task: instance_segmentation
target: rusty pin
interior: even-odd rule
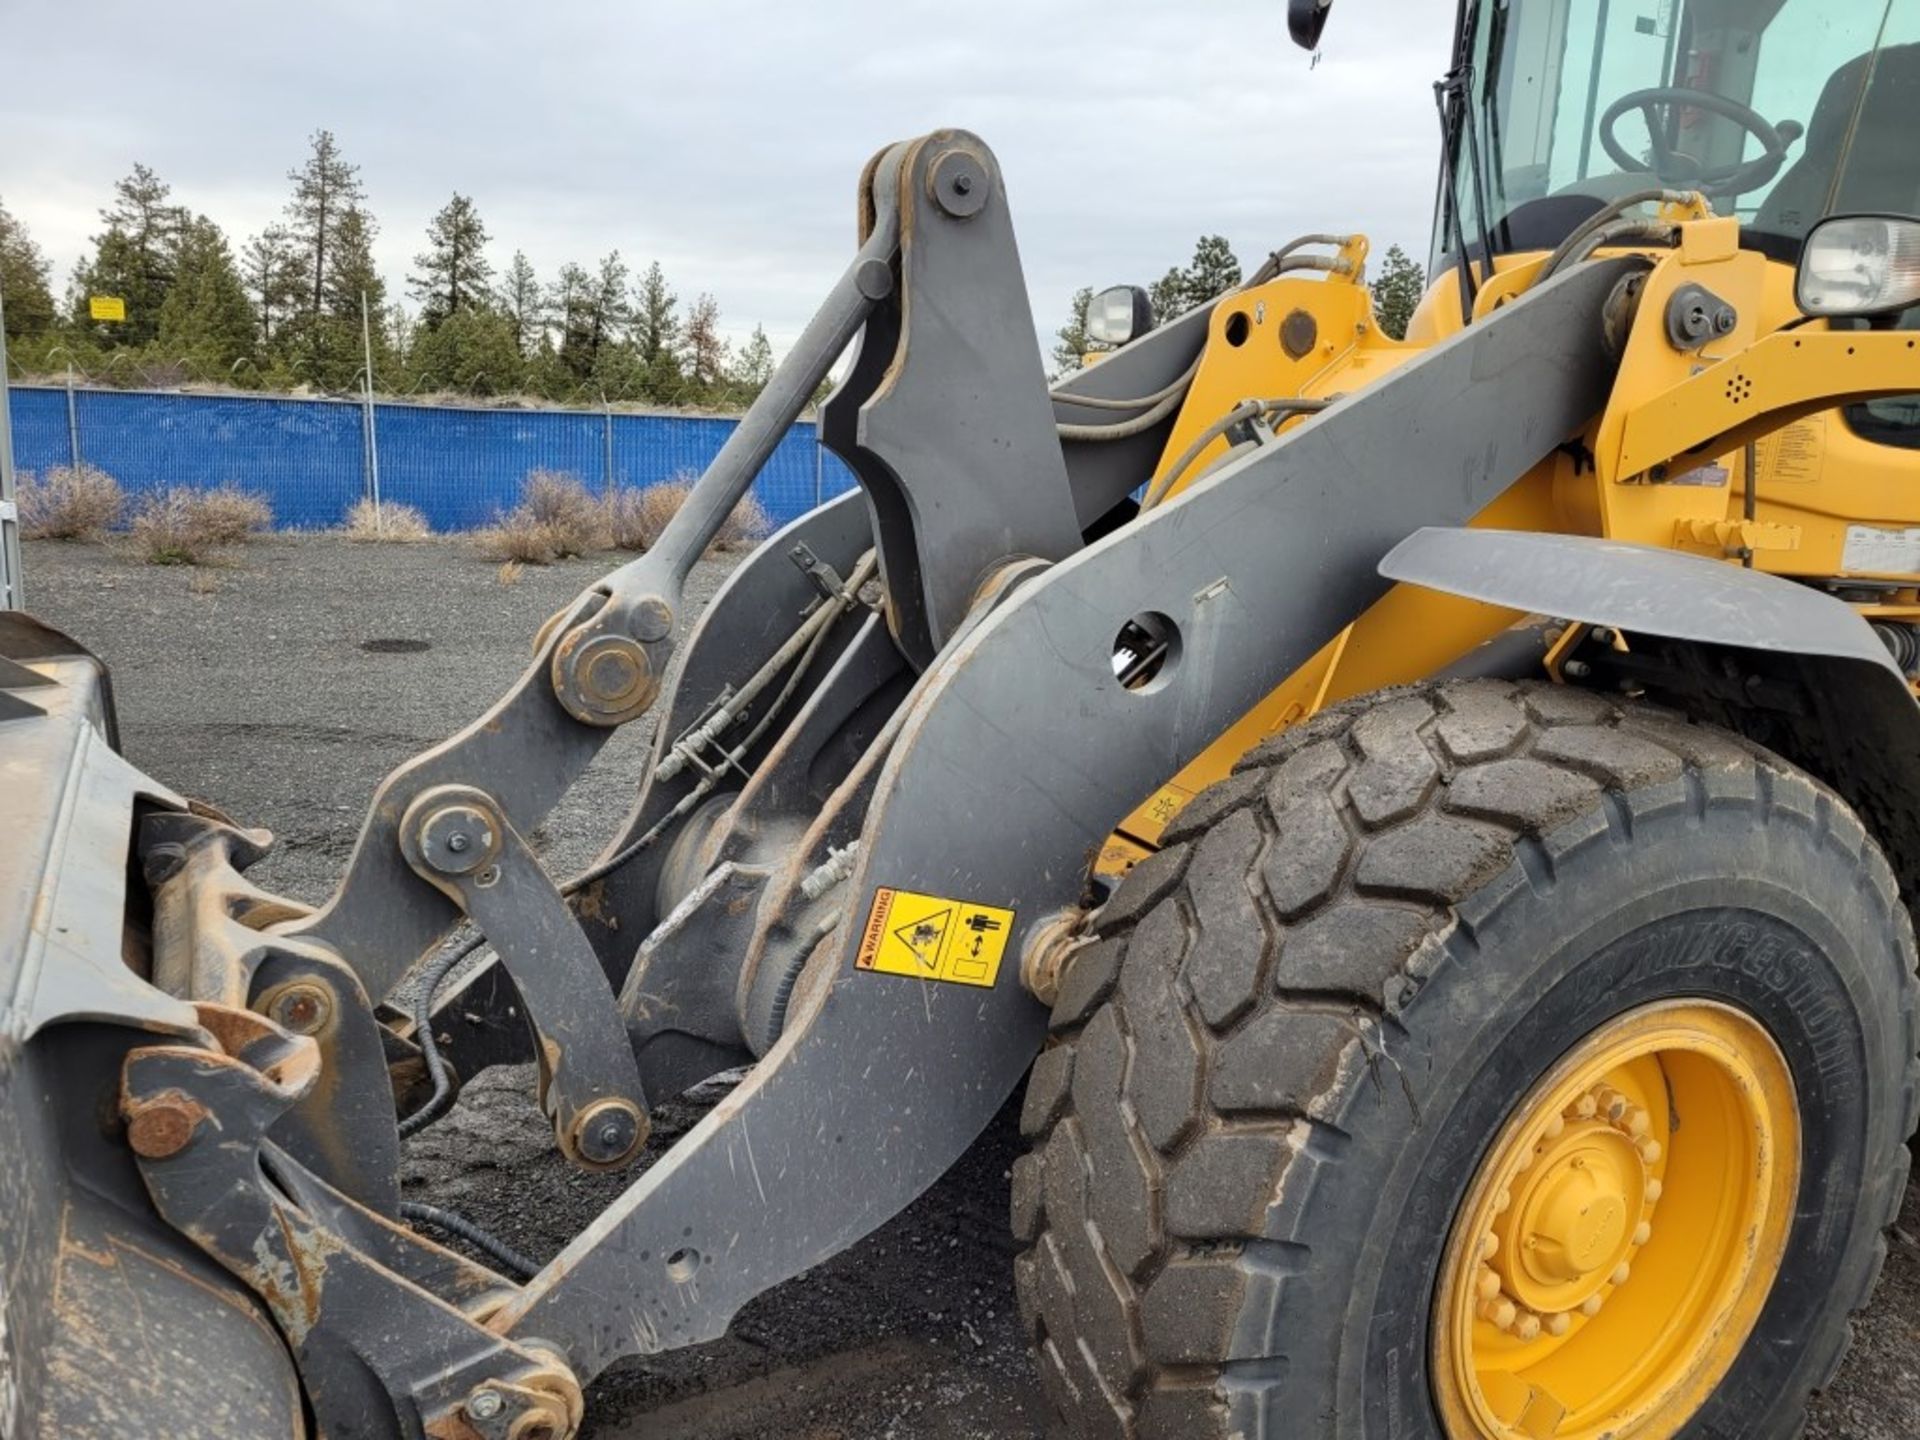
[[[153,1098],[134,1102],[127,1107],[128,1144],[141,1157],[154,1160],[170,1158],[186,1148],[193,1138],[205,1110],[176,1090]]]
[[[266,1011],[269,1019],[294,1034],[306,1036],[314,1035],[326,1027],[333,1015],[333,996],[327,987],[312,980],[301,980],[284,986],[272,995]]]

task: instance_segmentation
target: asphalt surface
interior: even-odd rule
[[[457,542],[398,547],[280,536],[251,544],[228,565],[204,571],[146,568],[120,548],[37,542],[26,546],[27,601],[34,612],[89,645],[112,666],[126,752],[158,779],[276,833],[281,843],[251,878],[309,903],[324,899],[350,850],[374,784],[392,767],[475,717],[518,676],[537,626],[607,568],[597,560],[526,569],[512,586]],[[590,1389],[588,1435],[607,1440],[956,1440],[1039,1436],[1041,1407],[1014,1309],[1007,1230],[1008,1172],[1019,1146],[1009,1110],[934,1189],[865,1243],[748,1306],[721,1342],[614,1368]],[[407,1195],[462,1211],[537,1260],[553,1254],[624,1188],[623,1178],[581,1175],[556,1156],[527,1071],[506,1068],[478,1076],[447,1118],[410,1142],[402,1164]],[[1920,1187],[1912,1187],[1881,1284],[1834,1385],[1819,1399],[1807,1434],[1820,1440],[1907,1440],[1920,1434]],[[534,838],[563,874],[589,860],[634,795],[647,737],[643,721],[617,737]],[[649,1152],[656,1155],[725,1092],[724,1080],[660,1108]],[[728,562],[704,561],[692,574],[689,610],[711,596]]]

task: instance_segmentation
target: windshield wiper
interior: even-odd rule
[[[1471,94],[1474,71],[1469,59],[1463,56],[1460,64],[1434,87],[1442,121],[1443,149],[1457,179],[1460,147],[1464,142],[1472,172],[1473,199],[1485,275],[1492,276],[1493,243],[1490,223],[1491,195],[1485,188],[1487,179]],[[1449,187],[1448,210],[1460,270],[1463,320],[1470,324],[1480,288],[1468,250],[1461,212],[1458,183]],[[1471,23],[1477,23],[1478,5],[1473,6]]]

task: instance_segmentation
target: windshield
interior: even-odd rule
[[[1738,214],[1758,247],[1791,260],[1810,226],[1830,212],[1920,213],[1920,146],[1914,139],[1920,108],[1920,0],[1465,0],[1461,62],[1443,99],[1449,141],[1435,244],[1436,266],[1464,239],[1470,254],[1551,248],[1606,202],[1649,187],[1702,190],[1720,214]]]

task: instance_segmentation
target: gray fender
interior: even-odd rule
[[[1888,852],[1911,906],[1920,894],[1920,704],[1879,637],[1853,607],[1808,585],[1712,559],[1651,547],[1581,536],[1471,529],[1429,528],[1415,532],[1386,555],[1378,570],[1389,579],[1518,611],[1617,629],[1636,641],[1661,641],[1663,670],[1647,684],[1656,697],[1701,719],[1741,732],[1799,764],[1848,799]]]

